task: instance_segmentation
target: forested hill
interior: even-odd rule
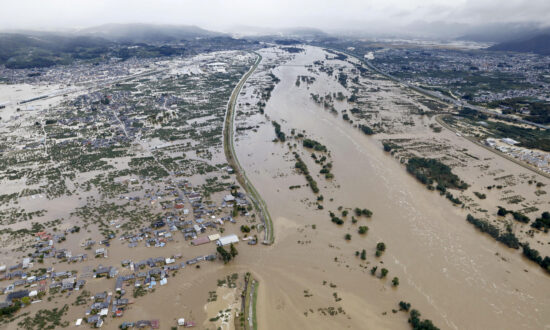
[[[191,55],[203,52],[232,49],[241,49],[256,45],[259,42],[242,39],[235,39],[226,35],[201,29],[197,27],[181,26],[164,26],[137,24],[122,25],[116,24],[87,29],[72,33],[50,33],[29,31],[17,33],[0,33],[0,64],[12,69],[33,68],[42,68],[60,64],[69,64],[76,60],[91,61],[99,61],[112,58],[119,58],[123,60],[133,57],[157,57],[177,55]]]
[[[177,42],[191,39],[202,38],[207,38],[224,36],[224,34],[203,29],[196,26],[178,25],[165,25],[143,24],[107,24],[99,26],[85,29],[78,31],[78,34],[83,35],[100,37],[109,40],[119,42],[144,43],[154,43]]]
[[[10,68],[45,67],[57,64],[67,63],[74,59],[85,59],[94,58],[107,51],[111,43],[106,40],[98,38],[83,36],[70,37],[52,34],[31,35],[27,35],[15,33],[0,33],[0,64],[3,64]]]
[[[488,48],[489,50],[504,51],[524,52],[529,53],[533,53],[543,55],[550,55],[550,34],[544,34],[540,35],[526,39],[506,42],[500,43]]]

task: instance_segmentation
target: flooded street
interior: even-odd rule
[[[271,123],[264,121],[257,130],[238,137],[236,144],[237,155],[248,176],[268,205],[275,226],[275,244],[270,247],[246,252],[241,260],[260,280],[258,310],[258,319],[262,329],[300,328],[379,328],[406,329],[408,315],[402,312],[392,313],[400,301],[406,301],[441,328],[456,329],[540,329],[550,327],[548,276],[536,265],[525,261],[518,250],[509,249],[479,232],[464,220],[468,212],[456,207],[416,181],[400,163],[383,151],[381,143],[375,138],[367,136],[311,100],[311,93],[323,95],[336,92],[349,93],[333,78],[322,72],[312,85],[297,87],[295,83],[298,76],[311,74],[306,66],[325,59],[325,52],[319,48],[306,47],[307,52],[298,53],[293,60],[275,68],[272,72],[280,79],[265,107],[265,115],[278,122],[287,133],[292,129],[320,142],[328,148],[333,163],[332,172],[335,178],[329,181],[317,174],[319,167],[299,145],[289,150],[286,144],[300,144],[291,139],[284,143],[273,142],[275,135]],[[316,209],[316,198],[302,176],[295,171],[292,151],[302,150],[302,156],[317,181],[324,200],[324,210]],[[374,212],[372,218],[359,218],[357,224],[353,224],[349,215],[341,227],[331,222],[328,213],[339,208],[368,208]],[[373,266],[386,267],[390,273],[384,280],[370,275]],[[374,256],[376,242],[384,242],[388,248],[380,259]],[[353,254],[363,249],[367,251],[367,267]],[[324,307],[342,308],[343,312],[323,315]],[[357,227],[366,224],[369,228],[367,235],[358,235]],[[395,275],[401,283],[396,289],[390,284]],[[343,240],[346,233],[351,234],[351,240]],[[336,102],[336,108],[345,108],[344,104]],[[288,189],[294,185],[303,185],[298,189]],[[267,49],[261,56],[269,56]]]

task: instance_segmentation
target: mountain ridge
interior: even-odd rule
[[[530,37],[517,40],[504,42],[494,45],[488,48],[488,50],[497,51],[510,51],[528,53],[532,53],[542,55],[550,55],[550,33],[545,33]]]

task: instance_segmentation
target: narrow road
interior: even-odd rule
[[[274,239],[272,221],[265,202],[247,177],[245,172],[239,162],[234,149],[234,128],[235,106],[241,90],[247,80],[257,68],[262,59],[261,55],[254,53],[258,56],[254,65],[241,79],[233,91],[229,100],[224,123],[223,134],[224,151],[229,165],[234,169],[238,183],[246,190],[259,216],[265,230],[265,234],[263,244],[269,245],[273,243]]]
[[[250,329],[254,329],[254,325],[253,322],[254,318],[253,307],[255,303],[254,300],[255,285],[255,281],[253,280],[252,279],[251,289],[249,295],[250,293],[250,301],[249,306],[248,317],[249,325]]]

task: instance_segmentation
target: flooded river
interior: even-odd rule
[[[314,174],[324,199],[324,210],[317,210],[314,195],[302,176],[294,170],[294,157],[285,144],[272,142],[275,136],[271,123],[265,121],[257,130],[239,138],[236,144],[237,155],[249,178],[265,200],[274,220],[275,244],[265,249],[255,249],[243,255],[244,267],[249,267],[260,280],[258,312],[259,323],[263,329],[303,328],[332,329],[337,328],[408,329],[407,314],[393,311],[401,300],[406,301],[441,328],[456,329],[541,329],[550,327],[550,278],[536,265],[525,261],[517,250],[509,249],[477,231],[464,219],[467,213],[418,183],[398,162],[383,151],[379,141],[362,133],[347,122],[325,110],[311,100],[310,93],[322,95],[339,91],[350,95],[334,78],[321,73],[310,87],[296,87],[295,82],[298,75],[312,75],[305,66],[325,58],[325,52],[318,48],[309,47],[290,62],[275,68],[273,72],[279,79],[265,110],[266,116],[280,123],[285,132],[305,130],[307,135],[327,146],[332,156],[335,179],[331,182]],[[352,224],[350,214],[342,227],[330,222],[328,211],[336,211],[339,206],[367,208],[374,212],[372,219],[360,218],[358,224]],[[389,273],[386,279],[371,276],[370,269],[374,266],[387,268]],[[301,154],[312,173],[318,173],[319,167],[306,152]],[[374,256],[376,243],[384,241],[388,249],[380,259]],[[354,253],[363,249],[367,251],[367,263],[361,261]],[[367,225],[370,231],[363,237],[357,233],[358,225]],[[323,312],[330,306],[344,311],[333,315]],[[392,287],[391,280],[396,275],[401,282],[397,288]],[[343,239],[347,232],[353,237],[349,242]],[[294,185],[305,185],[299,189],[288,189]]]

